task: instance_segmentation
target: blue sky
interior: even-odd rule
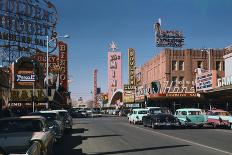
[[[98,69],[98,85],[103,91],[107,91],[107,58],[108,44],[112,41],[116,41],[122,53],[123,61],[123,82],[127,84],[127,48],[134,48],[136,51],[136,65],[140,66],[153,57],[158,54],[161,49],[155,46],[153,25],[160,17],[162,21],[162,29],[174,29],[183,31],[185,38],[185,46],[182,48],[222,48],[232,43],[232,0],[65,0],[51,0],[57,8],[59,16],[57,27],[57,31],[59,35],[67,34],[71,37],[65,41],[69,46],[69,74],[72,81],[70,88],[73,98],[83,97],[85,99],[91,99],[90,91],[92,90],[93,82],[93,68]]]

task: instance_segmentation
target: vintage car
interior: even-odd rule
[[[55,140],[60,140],[63,136],[64,130],[64,126],[60,117],[59,116],[58,112],[54,111],[50,111],[52,110],[48,111],[40,111],[29,113],[29,115],[35,115],[44,117],[46,120],[49,128],[52,132],[54,136],[57,139]]]
[[[147,109],[139,108],[138,109],[134,109],[133,108],[132,113],[129,114],[128,117],[129,122],[135,124],[141,124],[142,122],[142,117],[147,115],[148,110]]]
[[[229,119],[231,117],[230,113],[221,109],[213,109],[208,111],[207,112],[207,120],[208,124],[214,126],[212,127],[216,128],[220,126],[222,127],[226,127],[230,126]]]
[[[63,123],[64,127],[64,129],[72,130],[73,121],[72,118],[67,110],[52,110],[58,112],[59,115]]]
[[[6,118],[0,119],[0,143],[1,149],[2,154],[28,154],[32,155],[37,154],[42,154],[46,155],[48,154],[52,154],[54,141],[54,137],[51,132],[46,126],[46,119],[40,116],[23,116],[21,117],[16,117]]]
[[[147,116],[143,116],[142,120],[143,124],[145,127],[148,126],[154,128],[170,128],[179,127],[180,125],[180,123],[178,119],[171,114],[163,113],[149,113]]]
[[[229,119],[228,123],[229,121],[229,129],[231,129],[232,131],[232,116],[230,116]]]
[[[207,125],[207,119],[206,115],[203,114],[201,109],[191,108],[182,108],[184,109],[180,109],[176,110],[175,115],[179,120],[181,126],[186,127],[190,127],[194,126],[203,127],[206,123]]]

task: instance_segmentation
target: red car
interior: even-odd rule
[[[220,126],[224,126],[225,127],[229,126],[229,119],[231,116],[232,115],[228,112],[221,109],[212,109],[214,110],[209,110],[207,113],[207,120],[208,124],[212,125],[215,128]]]

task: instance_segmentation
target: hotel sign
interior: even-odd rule
[[[128,51],[128,73],[129,85],[135,85],[135,50],[133,48],[129,48]]]

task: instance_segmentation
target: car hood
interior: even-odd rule
[[[28,150],[31,141],[39,139],[43,141],[43,134],[40,132],[18,132],[16,133],[8,133],[0,134],[0,145],[6,152],[11,153],[24,153]]]

